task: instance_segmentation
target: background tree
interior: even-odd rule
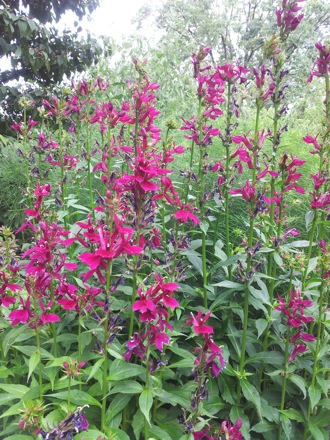
[[[70,76],[73,71],[80,71],[97,60],[102,51],[101,45],[89,35],[84,39],[79,36],[81,29],[78,22],[82,17],[91,13],[99,4],[99,0],[68,0],[64,2],[60,0],[0,0],[0,59],[10,58],[11,68],[0,72],[0,99],[2,103],[1,124],[2,132],[18,110],[17,104],[23,86],[25,96],[35,99],[43,95],[45,86],[49,91],[51,86],[61,81],[64,75]],[[76,16],[74,23],[74,30],[65,30],[61,32],[56,25],[67,11],[72,11]]]
[[[187,57],[199,46],[208,45],[212,47],[216,62],[232,62],[236,60],[249,67],[255,63],[257,57],[262,56],[261,50],[268,37],[273,34],[276,27],[276,20],[274,16],[274,2],[270,0],[246,0],[239,2],[232,0],[165,0],[162,7],[156,13],[155,21],[157,26],[164,31],[161,42],[167,44],[171,43]],[[304,47],[310,43],[315,41],[328,32],[330,21],[330,3],[326,0],[313,0],[302,3],[304,15],[303,25],[294,36],[294,40],[289,39],[288,46],[291,52],[295,51],[299,43],[304,42]],[[147,11],[140,15],[140,21]],[[308,35],[307,39],[302,37]]]
[[[185,95],[190,83],[191,72],[187,72],[187,61],[194,52],[201,46],[212,46],[212,60],[214,64],[220,64],[238,62],[252,70],[263,63],[263,49],[266,41],[275,33],[276,25],[276,17],[274,11],[274,2],[270,0],[246,0],[239,2],[232,0],[163,0],[161,8],[153,8],[149,6],[142,7],[134,20],[138,27],[143,27],[144,22],[150,24],[152,16],[155,25],[160,30],[160,36],[156,47],[143,51],[143,56],[147,56],[150,61],[150,72],[154,70],[154,62],[158,66],[161,60],[166,68],[156,74],[161,76],[162,89],[174,90],[172,99],[177,102],[176,98],[184,90]],[[286,41],[285,50],[289,68],[290,93],[294,94],[294,99],[289,98],[300,115],[309,106],[314,106],[312,99],[315,93],[306,92],[305,81],[309,75],[315,58],[315,49],[314,45],[316,41],[323,41],[330,38],[330,3],[326,0],[309,0],[301,3],[304,18],[296,32],[292,33]],[[184,113],[181,104],[179,99],[178,108]],[[297,114],[291,112],[292,118],[296,118]],[[177,78],[173,88],[173,77]],[[315,89],[319,86],[312,84]],[[137,56],[136,50],[133,56]]]

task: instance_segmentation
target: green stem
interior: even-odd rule
[[[131,305],[133,306],[134,303],[137,295],[137,265],[135,264],[133,275],[132,292]],[[129,327],[128,340],[132,337],[133,333],[135,316],[134,315],[134,311],[132,308],[131,310],[130,322]]]
[[[247,257],[247,266],[245,271],[244,292],[243,326],[242,341],[241,352],[239,366],[239,377],[241,380],[244,376],[245,356],[247,341],[247,335],[249,312],[249,300],[250,288],[249,290],[250,281],[248,276],[252,266],[252,255],[249,253]],[[252,185],[256,180],[257,169],[258,151],[259,134],[258,133],[259,128],[260,110],[260,104],[257,99],[257,106],[255,126],[254,136],[253,157]],[[247,247],[252,248],[254,229],[254,222],[255,218],[252,212],[251,212],[248,236],[248,240]],[[240,403],[241,395],[241,389],[240,382],[239,380],[237,391],[237,402]]]
[[[109,307],[105,310],[104,329],[103,353],[104,359],[103,366],[102,389],[102,398],[101,421],[101,430],[104,431],[105,429],[107,401],[106,400],[107,391],[108,363],[107,338],[108,339],[109,315]],[[112,260],[110,260],[108,264],[107,270],[106,285],[106,302],[108,306],[109,304],[110,286],[111,282],[112,264]]]
[[[306,263],[304,272],[303,274],[301,291],[303,292],[304,290],[308,272],[308,268],[311,256],[314,239],[316,228],[318,213],[317,209],[316,211],[315,209],[313,218],[312,227],[310,233],[309,247],[308,247]]]
[[[37,351],[39,355],[38,371],[39,377],[39,396],[41,402],[43,398],[43,389],[42,370],[41,351],[40,337],[38,325],[35,328],[36,337]]]
[[[36,338],[37,352],[39,356],[38,370],[39,380],[39,396],[41,402],[43,399],[43,389],[42,370],[41,349],[40,338],[40,334],[38,324],[38,319],[36,311],[37,311],[37,306],[36,295],[33,295],[33,303],[35,314],[35,318],[34,322],[35,326],[35,332]]]
[[[78,317],[78,365],[81,361],[82,357],[82,349],[81,332],[81,320],[82,318],[79,314]],[[82,388],[82,383],[79,383],[79,389],[81,392]]]
[[[145,389],[149,391],[150,385],[150,371],[149,364],[150,350],[148,346],[147,350],[146,355],[145,365],[146,363],[146,378]],[[149,439],[148,438],[148,422],[146,418],[144,416],[144,436],[145,440]],[[151,425],[152,423],[152,418],[151,416],[150,423]],[[153,414],[152,410],[150,413]]]
[[[87,179],[89,191],[90,205],[90,207],[93,213],[93,219],[94,217],[94,207],[93,188],[92,184],[91,163],[91,158],[90,137],[90,133],[89,114],[90,108],[89,104],[87,104],[86,109],[86,143],[87,167]]]
[[[190,184],[192,171],[194,154],[194,146],[195,144],[193,140],[191,144],[190,155],[190,161],[189,170],[189,174],[187,178],[187,182],[185,192],[185,204],[189,203],[188,202],[189,190],[189,186]]]
[[[207,283],[208,275],[207,270],[206,251],[206,235],[205,231],[202,231],[202,262],[203,282],[203,294],[204,306],[207,310],[208,306],[208,300]]]
[[[31,188],[30,172],[29,167],[28,150],[27,135],[28,137],[27,128],[27,117],[26,110],[25,106],[23,111],[24,129],[23,141],[24,149],[24,153],[26,164],[26,170],[27,188],[27,192],[28,204],[31,209],[32,206],[31,196],[30,193]]]
[[[58,356],[58,351],[57,336],[57,332],[56,323],[52,323],[51,325],[53,337],[53,348],[54,358],[57,358]]]
[[[60,184],[61,188],[61,196],[64,209],[65,211],[66,209],[67,204],[66,197],[66,186],[64,181],[65,177],[64,161],[63,156],[63,132],[62,121],[58,119],[59,133],[59,155],[61,174],[61,180]],[[64,218],[64,224],[66,230],[68,227],[66,216]]]
[[[324,305],[325,307],[324,298],[324,288],[323,282],[320,291],[320,295],[318,307],[317,329],[316,344],[314,356],[314,360],[312,377],[311,386],[313,388],[315,384],[316,378],[318,371],[319,356],[320,348],[322,340],[322,331],[324,328],[322,321],[324,313]],[[308,422],[311,414],[311,403],[309,400],[308,411]]]
[[[289,354],[290,333],[290,328],[288,328],[288,332],[286,338],[285,350],[284,359],[283,376],[283,380],[281,398],[280,411],[284,411],[286,393],[287,377],[288,362]],[[280,421],[279,425],[278,440],[282,440],[282,426]]]
[[[227,98],[226,117],[226,121],[224,146],[226,151],[225,176],[226,180],[223,192],[224,192],[225,230],[225,237],[227,259],[231,254],[230,232],[229,221],[229,182],[230,160],[230,146],[229,142],[230,140],[229,135],[232,115],[231,104],[232,99],[231,94],[231,85],[229,81],[227,84]],[[214,232],[213,241],[213,255],[215,252],[215,247],[219,236],[218,232],[220,221],[222,214],[221,210],[219,208],[217,215]],[[228,278],[230,281],[232,277],[231,272],[231,268],[232,267],[228,266]]]
[[[70,413],[70,409],[71,395],[71,376],[69,376],[68,393],[68,403],[67,401],[68,409],[68,413]]]

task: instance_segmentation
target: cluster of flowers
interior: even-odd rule
[[[288,361],[291,362],[295,359],[298,354],[304,353],[307,349],[305,342],[313,342],[316,338],[311,334],[303,332],[303,328],[305,324],[314,321],[313,317],[305,315],[305,309],[313,306],[313,301],[304,299],[302,299],[300,290],[296,288],[290,291],[290,296],[288,304],[286,304],[282,297],[278,294],[279,306],[275,307],[275,310],[278,310],[284,314],[286,318],[286,324],[289,329],[293,329],[297,332],[290,338],[290,343],[293,344],[293,349],[289,357]]]
[[[126,343],[127,350],[123,357],[129,362],[133,354],[142,360],[146,359],[147,348],[154,346],[162,353],[164,349],[164,345],[169,345],[170,341],[170,337],[166,332],[166,330],[172,331],[172,326],[169,322],[169,311],[166,309],[173,310],[180,305],[173,296],[175,291],[179,288],[178,284],[171,282],[166,283],[159,274],[154,275],[156,283],[150,287],[144,293],[141,287],[138,288],[138,295],[139,299],[133,303],[132,310],[139,312],[139,319],[141,323],[145,323],[145,328],[138,333],[134,333],[130,340]]]

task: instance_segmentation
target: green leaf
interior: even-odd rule
[[[92,368],[88,378],[87,381],[88,383],[92,377],[93,378],[102,365],[104,361],[104,358],[102,358],[95,362],[95,363]]]
[[[309,241],[307,240],[297,240],[283,246],[283,248],[298,248],[309,247]]]
[[[111,363],[108,379],[110,381],[116,381],[126,379],[130,377],[137,376],[142,374],[145,373],[145,368],[139,365],[128,363],[127,362],[122,360],[116,359]]]
[[[195,356],[190,352],[187,350],[182,349],[177,347],[172,346],[168,346],[167,349],[168,350],[169,350],[181,357],[186,358],[192,359],[195,360]]]
[[[263,334],[267,327],[268,323],[268,321],[264,319],[260,318],[255,321],[255,323],[258,333],[258,340],[262,334]]]
[[[28,387],[24,385],[10,384],[6,384],[0,383],[0,388],[7,392],[9,394],[16,398],[20,398],[20,399],[29,391],[29,387]]]
[[[327,395],[329,390],[329,384],[327,380],[325,380],[325,378],[319,374],[316,377],[317,381],[321,388],[324,394]]]
[[[297,375],[293,374],[292,375],[288,375],[288,380],[289,380],[297,386],[302,392],[304,396],[304,400],[305,399],[307,395],[306,390],[306,381],[301,377]]]
[[[20,351],[24,354],[30,358],[37,349],[37,347],[35,346],[29,346],[25,345],[27,346],[15,346],[13,347]],[[40,350],[41,358],[44,359],[49,359],[53,358],[53,355],[46,350],[42,348]]]
[[[261,302],[261,304],[271,305],[270,304],[268,291],[266,292],[263,291],[255,288],[251,285],[250,284],[248,288],[254,298]]]
[[[201,275],[203,275],[203,267],[202,260],[199,256],[194,253],[190,253],[186,252],[187,253],[184,253],[189,261],[192,265],[200,274]]]
[[[18,58],[20,58],[22,54],[22,51],[20,46],[18,46],[15,52],[15,56]]]
[[[282,365],[284,357],[282,353],[275,351],[271,351],[269,352],[260,352],[250,357],[246,360],[245,364],[260,362],[265,364]]]
[[[74,440],[95,440],[99,437],[104,438],[104,434],[101,432],[97,430],[93,429],[89,429],[88,432],[84,431],[74,436]]]
[[[319,406],[323,408],[329,409],[330,411],[330,399],[326,398],[323,399],[319,401]]]
[[[222,281],[219,283],[213,284],[213,286],[223,287],[231,289],[235,289],[236,291],[240,291],[244,290],[244,285],[239,283],[234,282],[227,280],[223,281]]]
[[[164,403],[168,403],[172,405],[173,406],[179,405],[185,409],[189,409],[191,406],[191,400],[185,398],[181,396],[177,396],[177,395],[162,389],[160,389],[156,394],[159,401]]]
[[[282,269],[280,270],[284,270],[283,264],[283,260],[280,255],[276,252],[275,251],[273,255],[275,263]]]
[[[132,395],[124,394],[117,394],[112,400],[106,412],[106,424],[108,425],[114,417],[124,409],[128,404],[131,399]]]
[[[171,438],[165,430],[155,425],[150,425],[152,426],[148,429],[148,433],[149,437],[154,438],[161,440],[172,440]]]
[[[314,257],[309,260],[307,274],[308,274],[315,270],[316,266],[317,268],[318,257]]]
[[[292,436],[291,438],[292,425],[291,421],[285,417],[285,418],[281,420],[281,425],[284,432],[286,436],[286,440],[291,440]],[[283,417],[283,414],[282,415]]]
[[[314,385],[310,385],[308,392],[310,400],[311,406],[311,410],[313,410],[316,405],[317,405],[321,398],[321,391],[318,387]]]
[[[138,439],[140,438],[140,434],[144,426],[144,417],[141,411],[138,409],[133,418],[132,425],[134,434],[136,439]]]
[[[231,320],[228,324],[228,336],[238,356],[239,358],[241,354],[241,332],[237,329],[235,327],[232,321]]]
[[[3,346],[4,356],[6,357],[8,353],[9,349],[11,349],[20,335],[30,331],[26,325],[22,325],[22,326],[15,327],[15,328],[8,332],[4,338],[3,339]],[[34,333],[30,332],[30,337],[32,337]]]
[[[66,362],[70,364],[72,363],[73,358],[69,356],[61,356],[63,357],[53,358],[53,356],[46,368],[55,367],[63,367],[63,363]]]
[[[0,396],[0,405],[4,405],[8,403],[9,402],[13,401],[15,398],[11,395],[7,393],[1,393]]]
[[[199,225],[202,232],[204,232],[204,234],[206,234],[209,228],[209,223],[205,222],[201,222],[203,223],[199,223],[201,224]]]
[[[252,427],[251,430],[256,432],[259,433],[265,433],[271,431],[275,429],[274,425],[273,425],[267,421],[261,421]]]
[[[40,356],[38,352],[39,351],[35,351],[32,355],[29,360],[29,371],[27,380],[29,381],[30,378],[35,369],[39,363],[40,361]]]
[[[320,413],[313,417],[313,423],[315,423],[315,425],[321,428],[325,428],[329,426],[330,416],[330,411],[328,410],[322,410]]]
[[[310,420],[308,424],[308,428],[314,440],[326,440],[329,438],[324,436],[322,431]]]
[[[112,427],[111,428],[107,428],[107,433],[108,437],[110,434],[111,437],[108,438],[110,438],[114,440],[130,440],[130,437],[122,430],[118,428]]]
[[[97,406],[101,408],[101,403],[87,393],[79,390],[73,389],[75,390],[71,390],[70,396],[71,400],[71,402],[80,406],[85,405],[85,404]],[[51,397],[65,401],[69,400],[68,399],[68,391],[65,391],[56,393],[50,394],[47,395]]]
[[[225,267],[231,265],[233,265],[240,257],[236,255],[232,256],[230,256],[230,257],[224,260],[220,261],[211,268],[209,272],[211,274],[221,267]]]
[[[153,398],[152,393],[149,389],[144,389],[139,398],[139,407],[141,411],[150,425],[150,410],[152,406],[153,402]]]
[[[8,437],[3,438],[3,440],[34,440],[35,438],[28,435],[20,434],[13,434],[15,435],[11,435]]]
[[[304,423],[304,418],[302,414],[298,411],[292,408],[289,408],[291,409],[279,411],[281,412],[281,414],[285,415],[288,419],[295,420],[299,422]]]
[[[221,397],[227,402],[231,404],[229,405],[234,405],[235,403],[235,397],[236,399],[235,393],[234,386],[235,388],[236,379],[235,381],[230,377],[229,377],[224,374],[223,373],[220,377],[220,385]]]
[[[261,406],[260,396],[256,388],[245,379],[244,378],[240,380],[240,384],[244,397],[246,398],[248,402],[252,402],[256,408],[258,414],[260,419],[262,419],[262,415]]]
[[[68,201],[68,204],[67,205],[77,209],[79,213],[81,211],[88,212],[89,214],[90,209],[82,205],[78,204]]]
[[[23,401],[20,401],[20,402],[16,404],[11,406],[7,411],[3,412],[0,416],[0,418],[7,417],[14,415],[21,414],[23,409],[24,409],[24,405]]]
[[[314,210],[313,210],[306,212],[305,218],[306,230],[309,230],[309,227],[313,220],[315,215]]]
[[[122,381],[114,386],[111,390],[109,394],[121,393],[122,394],[140,394],[143,390],[143,388],[141,384],[136,381],[128,380],[126,381]]]
[[[182,359],[182,360],[172,363],[170,366],[171,370],[173,368],[193,368],[194,364],[194,359]]]
[[[0,379],[6,379],[10,376],[14,376],[14,373],[9,369],[4,366],[0,366]]]

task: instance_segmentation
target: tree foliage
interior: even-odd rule
[[[212,46],[214,61],[229,62],[237,61],[251,68],[262,55],[262,49],[269,36],[273,34],[276,26],[276,21],[274,17],[274,2],[270,0],[246,0],[242,2],[231,0],[166,0],[156,15],[156,25],[165,32],[161,43],[175,46],[181,53],[183,58],[187,58],[199,46]],[[330,6],[327,0],[314,0],[307,2],[304,8],[305,17],[302,25],[294,36],[288,40],[288,47],[290,52],[294,52],[303,39],[305,48],[311,41],[315,42],[328,31],[330,22]]]
[[[70,0],[64,2],[59,0],[15,0],[10,2],[5,0],[0,7],[0,58],[8,57],[11,62],[11,68],[0,73],[0,98],[3,104],[2,109],[2,118],[10,117],[14,112],[21,94],[16,83],[13,87],[11,80],[25,80],[25,95],[30,94],[33,99],[43,94],[42,87],[53,85],[61,81],[64,75],[68,76],[74,71],[82,71],[86,66],[95,62],[101,53],[101,47],[94,39],[89,36],[85,40],[79,37],[79,21],[84,15],[92,12],[99,5],[99,0],[80,1]],[[75,31],[67,30],[61,33],[55,25],[65,13],[70,10],[76,14],[77,19],[74,23]]]

